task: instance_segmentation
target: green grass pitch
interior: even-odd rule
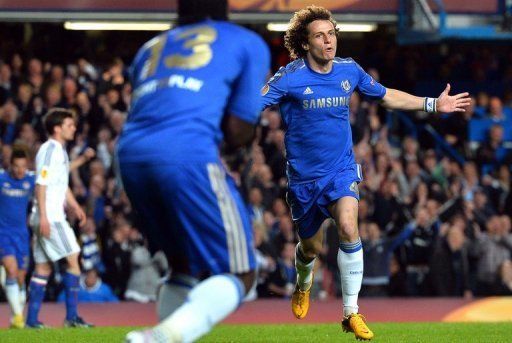
[[[371,325],[376,335],[372,342],[465,342],[512,342],[512,323],[376,323]],[[342,332],[338,324],[326,324],[294,325],[289,324],[285,325],[220,325],[199,342],[332,342],[356,342],[352,334]],[[124,335],[133,328],[125,327],[101,327],[92,329],[64,329],[60,328],[44,330],[0,330],[0,342],[4,343],[13,342],[81,342],[87,343],[98,342],[123,342]]]

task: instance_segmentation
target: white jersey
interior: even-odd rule
[[[36,171],[37,173],[36,184],[46,186],[46,206],[47,216],[49,220],[61,220],[65,219],[65,213],[64,209],[67,189],[69,185],[69,177],[70,167],[68,155],[63,145],[54,139],[48,139],[40,148],[36,157]],[[38,215],[38,209],[36,203],[34,209]]]

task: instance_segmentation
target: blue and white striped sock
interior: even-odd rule
[[[41,305],[43,301],[48,278],[47,276],[39,275],[34,273],[31,279],[29,290],[29,301],[27,317],[26,321],[28,325],[35,325],[38,321],[38,316]]]
[[[363,276],[363,254],[362,245],[360,239],[355,242],[344,242],[340,243],[340,247],[338,253],[337,260],[341,275],[341,283],[343,299],[344,316],[358,312],[358,294],[361,288]]]

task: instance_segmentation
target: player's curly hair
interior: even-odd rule
[[[289,22],[289,26],[284,37],[285,46],[288,50],[292,59],[302,58],[306,56],[307,52],[303,47],[308,41],[308,33],[307,26],[312,22],[316,20],[329,20],[333,25],[337,35],[339,31],[336,27],[336,22],[332,16],[332,13],[328,10],[322,7],[312,5],[296,12]]]

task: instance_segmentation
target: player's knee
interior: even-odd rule
[[[3,263],[5,270],[5,274],[7,278],[16,278],[18,273],[18,270],[16,262],[12,260],[7,260],[7,259],[3,261]]]
[[[323,248],[323,244],[322,241],[310,241],[308,242],[302,242],[302,247],[301,249],[304,254],[306,258],[310,259],[310,260],[315,258],[321,253]]]
[[[308,243],[307,248],[303,248],[304,255],[309,259],[313,259],[319,255],[322,251],[322,249],[323,247],[321,242],[315,242],[310,244],[309,245]]]
[[[35,271],[38,275],[45,276],[46,276],[50,275],[51,271],[51,268],[49,264],[47,263],[38,263],[40,264],[36,264]]]
[[[9,279],[17,279],[18,277],[18,268],[17,270],[16,266],[12,266],[9,268],[5,267],[6,273],[6,277]]]
[[[345,221],[340,221],[339,225],[338,230],[339,235],[342,240],[351,241],[355,240],[358,236],[358,232],[357,225],[354,221],[350,220],[343,220]]]
[[[245,292],[244,290],[244,294],[247,294],[250,290],[255,282],[256,274],[254,270],[252,270],[250,271],[242,274],[238,274],[237,276],[242,282],[244,286]]]
[[[74,274],[80,274],[80,269],[78,257],[78,254],[74,254],[69,256],[68,256],[66,260],[67,260],[67,265],[68,271]]]

